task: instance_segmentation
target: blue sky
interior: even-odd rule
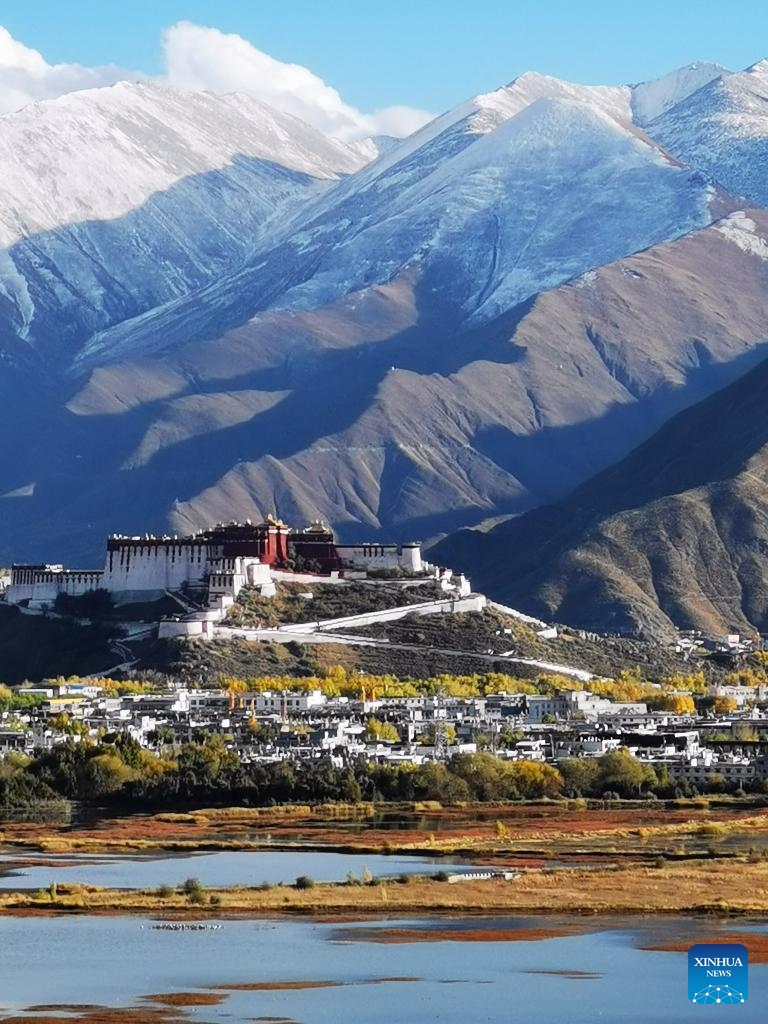
[[[383,0],[125,0],[2,0],[0,22],[16,39],[42,52],[49,62],[112,63],[158,75],[162,69],[161,30],[181,19],[239,34],[278,60],[304,64],[340,92],[345,101],[365,111],[401,103],[438,112],[471,95],[506,82],[524,70],[533,69],[577,81],[609,83],[647,79],[699,58],[738,68],[754,62],[768,52],[768,2],[739,0],[732,15],[727,5],[706,0],[646,0],[638,3],[565,0]]]

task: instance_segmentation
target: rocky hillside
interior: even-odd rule
[[[465,531],[443,541],[431,554],[471,570],[476,584],[531,613],[585,626],[663,636],[674,626],[703,628],[714,633],[768,631],[768,422],[764,413],[768,387],[768,361],[764,361],[734,384],[674,418],[630,456],[575,490],[567,500],[505,522],[488,532]]]
[[[766,338],[768,226],[759,191],[743,189],[707,138],[688,146],[700,110],[708,110],[725,154],[749,112],[749,138],[758,138],[760,67],[734,76],[713,65],[696,65],[642,86],[583,87],[533,73],[460,105],[397,144],[351,148],[245,98],[168,94],[154,85],[127,85],[75,94],[0,118],[0,166],[6,167],[0,260],[0,507],[0,560],[98,563],[106,532],[186,531],[223,519],[278,513],[296,526],[321,515],[347,540],[427,538],[552,502],[632,451],[673,415],[730,383],[762,359]],[[758,144],[737,160],[759,178],[762,165]],[[728,120],[709,95],[729,94]]]
[[[698,168],[730,191],[762,206],[768,205],[768,176],[765,169],[768,156],[768,60],[762,60],[741,73],[733,74],[725,71],[689,96],[645,124],[645,130],[683,162]]]

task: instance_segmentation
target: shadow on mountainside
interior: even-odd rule
[[[735,623],[744,629],[745,620],[763,628],[768,624],[762,598],[755,599],[756,586],[762,596],[763,570],[757,567],[768,548],[764,503],[765,465],[768,461],[768,420],[764,412],[768,386],[768,358],[720,391],[676,415],[643,444],[618,463],[579,486],[564,501],[531,510],[485,533],[466,529],[434,545],[429,556],[471,572],[475,582],[532,613],[585,626],[633,628],[668,614],[680,625],[713,623],[721,630]],[[722,603],[722,614],[694,609],[703,592],[708,602]],[[705,586],[699,577],[706,572],[711,577]],[[757,458],[753,473],[744,471]],[[657,600],[662,614],[653,610]]]
[[[42,408],[29,410],[29,430],[16,421],[8,430],[15,442],[0,451],[1,478],[17,487],[37,480],[32,497],[0,499],[5,530],[0,542],[0,560],[69,559],[75,556],[87,563],[99,564],[107,531],[134,533],[168,530],[168,514],[177,501],[186,501],[218,483],[232,467],[268,456],[282,461],[352,427],[375,401],[378,390],[393,366],[419,373],[447,375],[473,358],[505,364],[522,358],[513,333],[531,305],[525,304],[482,330],[463,333],[457,328],[446,332],[444,300],[438,301],[427,278],[416,289],[417,323],[391,338],[346,349],[317,351],[308,362],[292,361],[284,386],[292,390],[278,404],[245,422],[181,441],[157,452],[148,463],[128,471],[118,469],[136,448],[164,402],[152,402],[119,415],[82,417],[44,402]],[[546,500],[559,498],[585,477],[620,457],[629,445],[643,441],[666,417],[750,369],[765,353],[761,346],[730,362],[691,367],[684,388],[662,388],[642,402],[614,406],[607,415],[566,427],[541,429],[525,436],[500,428],[478,432],[456,456],[478,459],[496,470],[500,482],[491,502],[448,503],[446,511],[405,516],[397,498],[413,473],[413,463],[391,440],[382,442],[385,450],[378,528],[365,525],[345,527],[343,535],[351,540],[426,537],[471,525],[488,515],[523,513],[534,499],[515,497],[503,481],[518,481],[517,494],[523,489]],[[237,378],[237,388],[264,386],[263,373]],[[474,552],[476,540],[470,536],[465,542]],[[580,488],[573,500],[586,501]],[[233,508],[233,515],[246,515],[247,510]],[[542,510],[541,516],[557,515],[556,511]],[[679,468],[670,466],[671,479]]]
[[[166,189],[150,196],[142,205],[119,217],[66,224],[25,237],[7,249],[4,257],[26,281],[24,312],[10,302],[0,303],[0,337],[20,334],[53,365],[64,371],[83,343],[92,335],[182,297],[237,269],[254,250],[262,227],[275,210],[294,196],[310,196],[313,190],[335,184],[260,158],[237,155],[223,168],[190,175]],[[25,322],[30,310],[35,314],[29,323]]]

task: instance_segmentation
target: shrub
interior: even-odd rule
[[[442,870],[431,876],[434,881],[441,882],[447,882],[449,879],[449,875],[446,871]]]
[[[203,886],[199,878],[193,877],[189,877],[181,884],[181,890],[184,894],[189,895],[203,891]]]
[[[159,898],[166,899],[173,895],[173,890],[170,886],[166,885],[160,885],[157,890],[157,895]]]
[[[210,905],[214,906],[218,906],[222,903],[220,894],[215,893],[210,895],[209,900]]]
[[[698,830],[701,835],[712,837],[722,837],[728,834],[728,827],[718,822],[712,822],[701,825]]]
[[[301,890],[305,890],[314,888],[316,882],[311,877],[304,875],[296,877],[295,888]]]
[[[397,879],[397,883],[406,885],[411,883],[412,879],[412,876],[406,873],[401,873]]]

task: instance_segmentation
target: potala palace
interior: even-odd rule
[[[257,587],[264,597],[275,594],[275,580],[325,577],[330,580],[355,577],[373,570],[403,570],[409,573],[435,572],[434,567],[423,561],[419,544],[370,544],[346,545],[337,543],[332,531],[319,521],[302,530],[292,530],[284,523],[270,516],[265,521],[222,524],[188,536],[109,536],[103,570],[66,569],[61,565],[14,565],[4,599],[11,604],[27,603],[30,608],[51,607],[60,594],[75,596],[105,589],[117,604],[155,601],[169,591],[193,596],[197,604],[222,612],[234,602],[241,588],[246,584]]]

